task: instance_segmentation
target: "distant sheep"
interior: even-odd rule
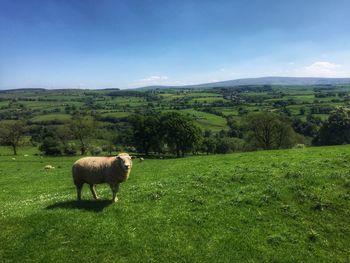
[[[139,158],[140,162],[143,162],[145,160],[143,159],[145,158],[141,157]]]
[[[95,185],[98,184],[106,183],[110,185],[113,194],[112,201],[115,203],[118,199],[116,195],[119,188],[119,184],[127,180],[130,174],[132,166],[132,161],[130,156],[126,153],[121,153],[115,157],[85,157],[80,159],[73,164],[72,170],[73,180],[77,190],[77,197],[78,201],[81,200],[81,193],[84,182],[90,185],[90,189],[94,199],[98,199],[96,192]]]
[[[294,148],[298,149],[302,149],[307,147],[303,144],[296,144],[294,147]]]
[[[56,168],[51,165],[47,165],[43,168],[46,170],[49,170],[54,169]]]

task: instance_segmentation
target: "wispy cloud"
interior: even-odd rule
[[[159,76],[156,75],[152,76],[145,78],[139,80],[139,82],[151,82],[162,81],[170,79],[168,77],[168,76],[161,75]]]
[[[333,76],[338,75],[338,74],[341,69],[341,65],[336,64],[331,62],[325,61],[317,61],[319,62],[315,62],[308,66],[304,67],[304,72],[307,74],[314,76]]]
[[[191,84],[186,82],[177,80],[173,80],[169,77],[165,75],[153,75],[148,77],[140,79],[128,84],[129,87],[138,87],[156,85],[176,86]]]

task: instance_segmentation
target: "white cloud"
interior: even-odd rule
[[[304,72],[307,74],[314,76],[333,76],[338,75],[340,68],[341,70],[341,65],[340,65],[326,61],[317,61],[319,62],[315,62],[308,66],[304,67]]]
[[[168,76],[162,76],[164,75],[159,76],[155,75],[156,76],[152,76],[142,79],[140,79],[139,82],[154,82],[159,81],[168,80]]]
[[[153,75],[146,78],[140,79],[135,81],[128,84],[128,87],[133,87],[131,88],[138,87],[148,86],[157,85],[176,86],[186,85],[190,83],[178,80],[171,80],[168,76],[162,75]]]

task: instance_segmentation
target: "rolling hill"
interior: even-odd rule
[[[230,80],[218,82],[200,84],[196,85],[174,86],[150,86],[139,88],[142,89],[152,89],[175,88],[205,88],[226,87],[230,87],[246,85],[274,85],[297,86],[302,85],[306,86],[313,85],[333,85],[350,84],[350,78],[323,78],[301,77],[263,77],[259,78],[250,78]]]

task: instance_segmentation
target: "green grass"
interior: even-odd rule
[[[129,105],[130,107],[137,106],[141,106],[147,104],[145,100],[143,98],[131,97],[117,97],[110,102],[114,104],[119,105],[123,106],[124,105]]]
[[[101,116],[106,117],[112,117],[121,118],[129,116],[129,115],[133,113],[129,112],[117,112],[119,111],[111,112],[113,111],[101,114]]]
[[[189,101],[192,103],[206,103],[221,102],[226,101],[221,97],[204,97],[202,98],[194,97]]]
[[[209,156],[201,156],[179,159],[134,161],[134,166],[129,180],[121,186],[118,203],[110,204],[111,194],[107,186],[97,186],[102,201],[93,201],[85,186],[82,203],[75,202],[75,192],[70,173],[71,166],[78,157],[42,158],[35,156],[18,156],[15,161],[9,156],[0,156],[1,209],[0,214],[0,262],[221,262],[349,262],[350,248],[350,181],[349,172],[350,146],[340,146]],[[48,164],[55,166],[54,170],[46,171],[42,168]]]
[[[32,118],[32,121],[49,121],[54,120],[67,121],[71,119],[72,117],[71,115],[62,113],[56,113],[58,114],[53,114],[39,115]]]
[[[205,112],[197,111],[193,109],[184,109],[186,110],[181,110],[182,113],[187,114],[188,114],[195,119],[195,120],[203,130],[211,130],[215,132],[217,132],[221,130],[227,130],[228,128],[225,118],[212,114]]]

